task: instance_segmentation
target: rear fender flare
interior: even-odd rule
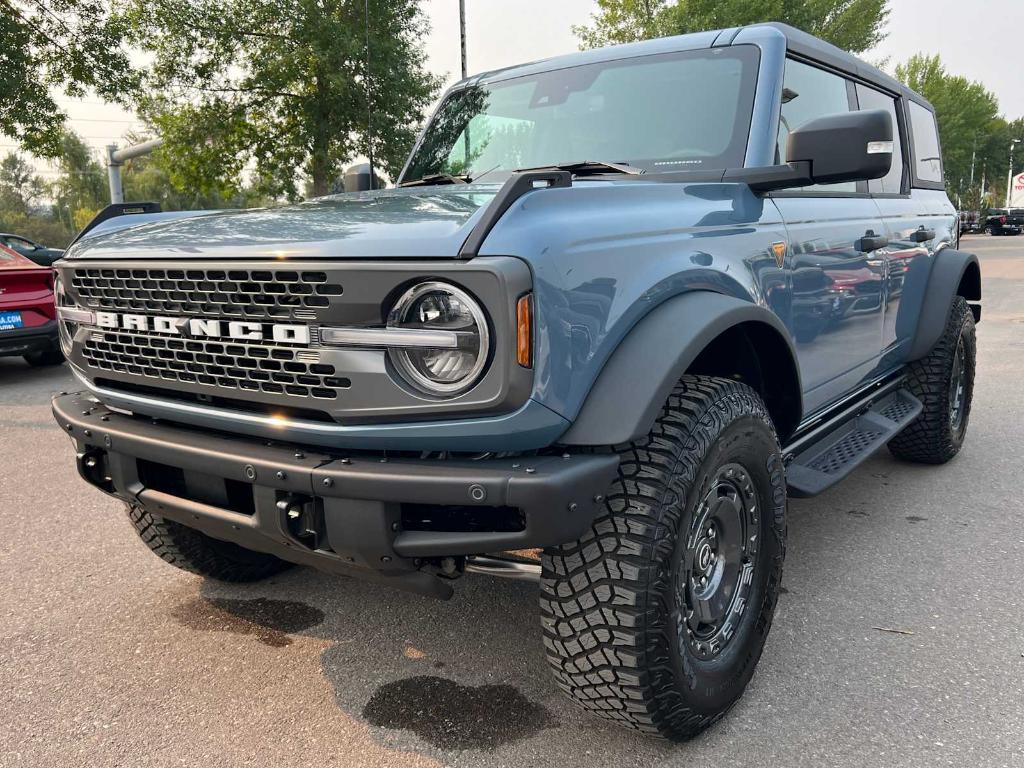
[[[980,320],[980,304],[981,294],[979,261],[974,254],[948,248],[936,252],[927,280],[915,280],[918,286],[914,292],[911,286],[914,269],[913,264],[907,277],[907,288],[897,316],[897,333],[904,324],[914,323],[911,345],[906,356],[908,361],[918,360],[928,354],[937,342],[944,329],[954,297],[962,290],[965,299],[972,303],[971,308],[976,320]]]

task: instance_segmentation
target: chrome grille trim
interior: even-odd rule
[[[75,266],[70,272],[69,287],[75,292],[82,307],[124,312],[130,311],[267,320],[291,319],[309,322],[327,317],[344,292],[343,285],[330,280],[327,272],[314,269],[213,269],[173,268],[128,268]]]

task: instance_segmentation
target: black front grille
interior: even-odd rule
[[[351,380],[336,375],[334,366],[320,363],[316,352],[261,343],[239,343],[103,330],[90,333],[83,347],[83,355],[92,368],[117,373],[126,373],[167,382],[208,385],[229,389],[332,400],[337,398],[340,391],[351,387]]]
[[[70,283],[83,306],[101,310],[150,312],[177,315],[219,316],[271,320],[288,319],[306,321],[319,319],[344,292],[343,286],[330,280],[326,272],[303,270],[146,269],[80,268],[72,271]]]

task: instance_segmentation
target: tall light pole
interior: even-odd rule
[[[465,0],[459,0],[460,28],[461,54],[461,76],[464,80],[467,76],[467,62],[466,39],[466,25]]]
[[[1013,139],[1010,144],[1009,157],[1009,164],[1007,185],[1006,192],[1006,203],[1005,207],[1009,210],[1011,197],[1011,189],[1013,174],[1013,152],[1016,144],[1020,143],[1020,139]]]

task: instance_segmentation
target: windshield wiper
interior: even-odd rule
[[[624,163],[618,163],[602,161],[580,161],[578,162],[564,163],[532,168],[518,169],[522,171],[553,170],[561,170],[568,171],[575,176],[582,176],[615,173],[630,175],[638,175],[646,173],[643,169],[636,168]]]
[[[465,174],[456,175],[450,174],[430,174],[411,181],[405,181],[398,185],[400,187],[423,186],[453,184],[468,184],[472,181],[471,177]]]

